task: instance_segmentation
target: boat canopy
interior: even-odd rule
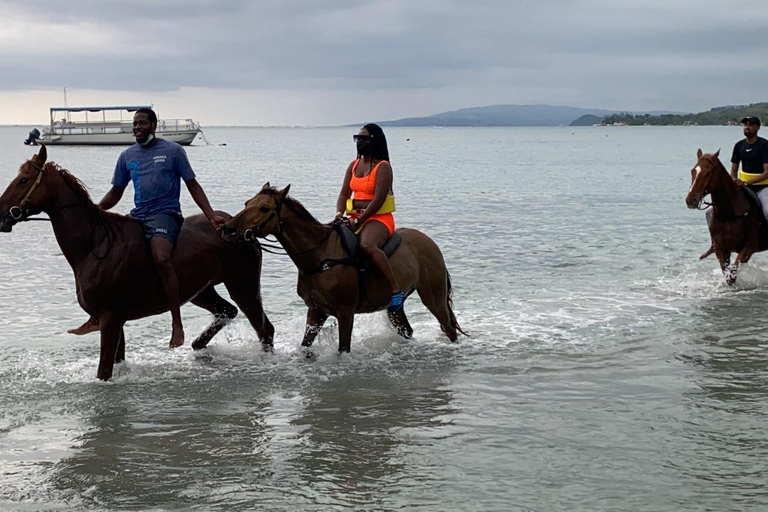
[[[88,112],[111,111],[135,111],[142,108],[151,108],[151,105],[141,105],[137,106],[113,106],[95,107],[91,106],[87,107],[54,107],[50,108],[51,113],[59,111],[70,112]]]

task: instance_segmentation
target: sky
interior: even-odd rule
[[[0,1],[0,124],[47,124],[49,106],[64,106],[64,87],[68,106],[153,104],[161,118],[193,118],[204,125],[305,126],[352,124],[427,115],[462,108],[498,104],[548,104],[635,111],[652,110],[701,111],[716,106],[767,101],[768,2],[739,2],[728,0],[387,0],[170,0],[156,1],[66,0]]]

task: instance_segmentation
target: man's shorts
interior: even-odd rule
[[[172,242],[174,249],[175,249],[178,237],[184,220],[181,214],[176,212],[163,213],[152,215],[143,218],[137,219],[142,222],[144,230],[144,235],[147,240],[155,237],[161,237],[167,239]]]

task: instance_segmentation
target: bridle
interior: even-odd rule
[[[28,163],[34,167],[38,172],[38,174],[32,185],[23,198],[18,206],[14,206],[9,209],[9,216],[16,221],[20,221],[24,215],[24,207],[28,202],[31,195],[40,183],[44,174],[44,167],[40,166],[30,160]]]
[[[279,234],[282,235],[282,222],[280,218],[280,214],[283,203],[281,200],[276,200],[275,208],[269,216],[258,226],[254,229],[249,228],[244,231],[242,235],[242,239],[247,242],[261,244],[254,233],[260,232],[271,220],[277,217]]]
[[[260,224],[255,229],[249,228],[244,231],[241,236],[241,240],[245,242],[255,243],[264,251],[272,254],[283,255],[288,255],[284,248],[276,242],[268,241],[271,243],[260,242],[256,233],[260,232],[271,220],[277,217],[278,223],[278,237],[283,234],[282,222],[280,214],[283,204],[283,200],[275,200],[276,204],[275,208],[269,216]],[[294,256],[304,255],[314,251],[326,242],[333,230],[331,228],[324,238],[314,247],[305,251],[294,253]]]

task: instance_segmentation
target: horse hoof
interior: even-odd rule
[[[304,358],[307,359],[315,359],[315,353],[310,350],[305,350],[303,352],[304,354]]]
[[[197,351],[200,350],[204,349],[208,346],[205,343],[193,342],[191,346],[193,350]]]
[[[272,353],[274,353],[274,348],[272,343],[270,342],[266,343],[262,343],[262,348],[263,352]]]

